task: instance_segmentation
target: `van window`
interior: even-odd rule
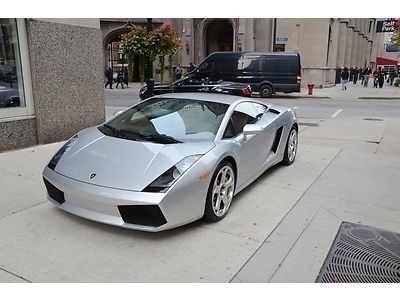
[[[244,55],[239,61],[239,69],[243,70],[245,72],[259,72],[260,70],[260,56],[250,55]]]
[[[198,67],[200,68],[198,68],[200,72],[205,73],[213,73],[215,68],[215,64],[214,61],[207,61],[203,63]]]
[[[226,73],[230,74],[235,73],[237,72],[238,64],[237,60],[218,60],[215,66],[215,72],[220,74],[221,73]]]
[[[298,72],[298,65],[296,61],[294,60],[286,60],[269,58],[265,58],[261,60],[261,68],[262,72],[267,73],[282,73],[297,74]]]

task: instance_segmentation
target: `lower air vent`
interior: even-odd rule
[[[338,233],[318,278],[316,282],[323,282],[327,283],[331,282],[356,283],[400,283],[400,234],[372,227],[356,224],[344,222],[340,227]]]
[[[128,205],[126,206],[118,206],[119,211],[123,220],[126,223],[145,226],[158,227],[166,223],[167,222],[162,212],[158,205]]]
[[[51,198],[57,202],[61,204],[62,204],[65,202],[64,193],[60,190],[58,189],[48,181],[44,178],[43,178],[47,191],[50,197]]]
[[[279,127],[281,128],[277,129],[275,136],[274,141],[272,145],[271,151],[275,153],[276,153],[277,149],[278,149],[279,143],[281,139],[283,128],[284,127]]]

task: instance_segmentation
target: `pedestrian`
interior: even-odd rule
[[[127,88],[128,86],[128,71],[126,67],[124,70],[124,82],[126,86]]]
[[[341,78],[342,90],[346,90],[347,89],[346,84],[347,86],[348,80],[350,75],[348,70],[346,66],[343,71],[342,71],[340,76]]]
[[[393,72],[392,71],[389,75],[389,79],[388,77],[390,85],[392,86],[395,78],[395,73]]]
[[[179,63],[175,69],[175,79],[178,80],[182,77],[182,72],[183,72],[182,68],[180,64]]]
[[[105,75],[108,81],[107,82],[105,85],[105,87],[106,89],[108,84],[110,87],[110,89],[114,89],[112,88],[113,80],[113,73],[111,67],[110,67],[105,71]]]
[[[378,70],[375,70],[373,73],[373,87],[376,88],[378,87]]]
[[[124,88],[124,75],[122,70],[121,69],[118,73],[117,78],[117,83],[116,88],[118,88],[118,86],[120,83],[123,90]]]
[[[369,79],[371,72],[372,74],[372,69],[370,67],[366,67],[363,73],[363,78],[362,83],[365,88],[366,86],[367,88]]]
[[[377,76],[377,80],[379,85],[379,88],[382,88],[385,80],[386,78],[386,73],[380,68],[379,68]]]
[[[192,72],[195,68],[195,67],[191,61],[189,65],[189,66],[187,70],[189,71],[187,72]]]
[[[357,67],[354,71],[353,76],[353,84],[356,84],[357,82],[357,81],[359,74],[359,70]]]

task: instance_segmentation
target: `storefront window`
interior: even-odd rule
[[[26,105],[24,94],[22,70],[21,65],[20,47],[18,38],[17,19],[4,19],[0,18],[0,111],[8,108],[19,107],[25,107]]]

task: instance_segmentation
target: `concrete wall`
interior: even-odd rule
[[[38,143],[46,143],[64,140],[70,137],[81,129],[101,123],[105,118],[105,111],[103,83],[102,42],[100,29],[95,28],[32,20],[28,20],[27,25],[31,70],[33,94],[36,118]]]
[[[31,119],[19,120],[7,122],[0,122],[0,152],[12,149],[26,147],[37,144],[36,124],[36,120],[32,117]]]

